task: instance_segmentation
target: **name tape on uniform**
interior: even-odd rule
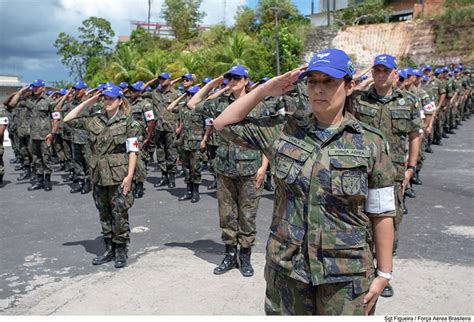
[[[368,158],[370,155],[370,151],[366,149],[363,150],[359,149],[329,149],[328,153],[330,157],[331,156],[356,156]]]

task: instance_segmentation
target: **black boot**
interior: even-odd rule
[[[135,186],[134,195],[135,198],[137,199],[142,198],[144,194],[143,187],[143,182],[137,182]]]
[[[183,201],[192,199],[193,195],[193,184],[189,183],[187,185],[187,189],[186,194],[179,198],[178,199],[179,201]]]
[[[217,181],[215,177],[214,180],[210,186],[208,188],[209,190],[214,189],[218,188],[217,187]]]
[[[160,187],[167,185],[168,185],[169,181],[168,177],[168,173],[166,172],[162,172],[162,177],[158,183],[154,184],[154,186],[155,188]]]
[[[126,266],[127,264],[127,257],[128,259],[127,252],[127,246],[124,244],[116,244],[115,247],[115,262],[114,267],[117,268],[122,268]]]
[[[264,189],[271,192],[272,191],[274,191],[274,188],[272,184],[271,177],[272,176],[268,175],[267,174],[266,179],[264,183]]]
[[[417,170],[413,176],[410,181],[411,181],[412,184],[418,185],[422,185],[422,182],[419,175],[419,170]]]
[[[193,184],[192,197],[191,201],[192,203],[196,203],[200,201],[199,184]]]
[[[409,197],[410,198],[416,198],[416,193],[412,187],[407,187],[405,191],[405,196]]]
[[[395,294],[394,293],[392,286],[390,284],[386,286],[383,290],[381,294],[382,297],[391,297]]]
[[[443,130],[442,137],[444,138],[448,138],[450,137],[446,134],[450,131],[448,130],[450,129],[446,128]]]
[[[407,215],[409,213],[407,207],[406,208],[406,204],[404,201],[403,208],[403,215]]]
[[[84,183],[82,187],[81,194],[86,194],[90,192],[92,190],[91,183],[90,179],[85,179]]]
[[[0,174],[0,185],[4,184],[3,183],[3,175],[4,177],[3,173],[1,176]]]
[[[31,177],[31,173],[29,168],[27,167],[23,173],[18,177],[20,178],[17,178],[17,181],[21,181],[23,180],[30,179]]]
[[[37,179],[35,180],[31,186],[26,190],[31,191],[42,189],[44,188],[44,176],[42,175],[38,175]]]
[[[72,189],[71,187],[70,193],[76,193],[81,192],[84,184],[84,180],[80,179]]]
[[[239,260],[240,262],[239,269],[241,273],[244,277],[250,277],[254,275],[254,270],[251,264],[251,248],[245,248],[241,247],[239,255]]]
[[[51,178],[51,174],[45,174],[44,186],[44,190],[47,191],[51,191],[52,189]]]
[[[238,268],[237,255],[237,246],[225,245],[225,249],[226,247],[225,256],[220,265],[214,269],[214,274],[219,275],[223,274],[234,268]]]
[[[106,248],[105,252],[101,255],[99,255],[92,260],[92,264],[95,265],[100,265],[111,261],[115,259],[114,246],[115,246],[110,238],[104,238],[104,240]]]
[[[168,176],[169,178],[168,187],[170,188],[174,188],[176,187],[175,180],[175,173],[171,172],[170,172]]]

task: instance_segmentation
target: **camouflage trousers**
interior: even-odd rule
[[[125,196],[122,192],[120,185],[106,186],[101,186],[93,184],[93,196],[97,210],[98,208],[103,237],[111,239],[113,243],[120,244],[127,244],[130,240],[129,235],[130,231],[129,222],[128,211],[132,206],[134,202],[133,194],[130,192]]]
[[[47,145],[46,140],[40,140],[33,139],[31,142],[32,157],[33,167],[35,170],[37,175],[50,174],[52,173],[51,154],[51,147]]]
[[[373,279],[373,274],[371,278],[362,277],[356,277],[354,281],[324,284],[315,286],[310,284],[306,284],[283,274],[272,268],[266,264],[264,273],[266,282],[265,313],[268,315],[363,315],[366,304],[363,303],[363,298],[367,294],[370,283]],[[373,315],[375,311],[375,305],[369,314]]]
[[[398,243],[398,230],[403,218],[403,209],[404,201],[402,189],[402,182],[395,181],[395,185],[394,189],[395,195],[395,199],[396,213],[393,223],[394,221],[394,233],[393,252],[397,251]]]
[[[64,146],[62,138],[60,134],[54,134],[53,139],[53,146],[56,153],[60,161],[66,164],[67,162],[67,158],[66,153],[64,149]]]
[[[162,172],[167,172],[176,173],[176,163],[178,156],[175,139],[175,134],[171,132],[162,131],[158,131],[155,133],[156,155],[158,164]]]
[[[443,129],[444,131],[445,113],[442,106],[436,116],[435,122],[434,125],[434,140],[438,141],[442,139]]]
[[[425,151],[427,144],[428,136],[427,134],[423,134],[420,146],[417,163],[417,170],[421,170],[423,166],[425,158]]]
[[[30,142],[30,137],[28,136],[20,136],[19,139],[20,156],[20,160],[24,168],[28,169],[31,167],[32,163],[32,156]]]
[[[18,132],[14,129],[10,127],[9,130],[9,137],[14,154],[15,158],[19,160],[21,159],[21,155],[19,145],[19,137]]]
[[[146,169],[146,165],[147,161],[146,160],[146,156],[148,155],[148,151],[147,151],[140,149],[138,156],[136,165],[135,169],[134,178],[135,182],[144,182],[146,177],[147,172]]]
[[[62,147],[64,154],[65,158],[66,170],[68,170],[69,171],[74,169],[72,151],[72,142],[69,140],[62,137],[61,140]]]
[[[216,153],[218,146],[212,145],[207,145],[206,148],[207,157],[209,166],[209,170],[215,179],[216,176],[215,165],[216,156]]]
[[[90,148],[88,144],[80,144],[72,143],[73,169],[74,167],[74,181],[83,180],[89,177]]]
[[[4,155],[3,137],[4,136],[0,136],[0,138],[2,141],[0,143],[0,177],[2,174],[3,176],[5,172],[4,163],[3,157]]]
[[[202,160],[202,153],[198,150],[182,150],[182,166],[184,173],[185,177],[184,182],[187,184],[192,183],[197,184],[201,184],[201,175],[203,163]]]
[[[220,227],[222,230],[222,239],[225,244],[235,246],[238,244],[245,248],[249,248],[254,245],[256,236],[256,216],[262,188],[256,189],[256,181],[254,176],[238,177],[229,177],[218,173],[217,178],[217,192]]]

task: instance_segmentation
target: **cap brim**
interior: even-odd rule
[[[346,72],[336,69],[326,66],[314,66],[316,67],[310,69],[306,69],[299,77],[299,79],[301,79],[305,77],[310,73],[316,71],[318,71],[326,74],[334,78],[335,78],[339,79],[344,77],[348,74]]]
[[[235,73],[226,73],[225,75],[224,73],[224,78],[229,78],[231,76],[246,77],[248,76],[244,75],[243,75]]]
[[[386,67],[390,69],[393,69],[397,68],[387,62],[378,62],[374,64],[373,67],[378,66],[376,65],[381,65]]]

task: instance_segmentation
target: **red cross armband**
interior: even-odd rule
[[[206,120],[205,118],[205,123],[206,127],[210,127],[214,125],[213,124],[214,119],[212,118],[207,118]]]
[[[139,145],[138,138],[136,137],[132,138],[127,138],[126,143],[126,147],[127,153],[130,152],[139,152]]]
[[[144,113],[145,117],[145,120],[148,121],[146,122],[151,121],[155,119],[154,113],[151,109],[150,111],[148,111]]]
[[[0,125],[8,125],[9,123],[8,117],[0,117]]]
[[[50,115],[52,115],[53,120],[60,120],[61,118],[61,113],[59,112],[54,112]]]

